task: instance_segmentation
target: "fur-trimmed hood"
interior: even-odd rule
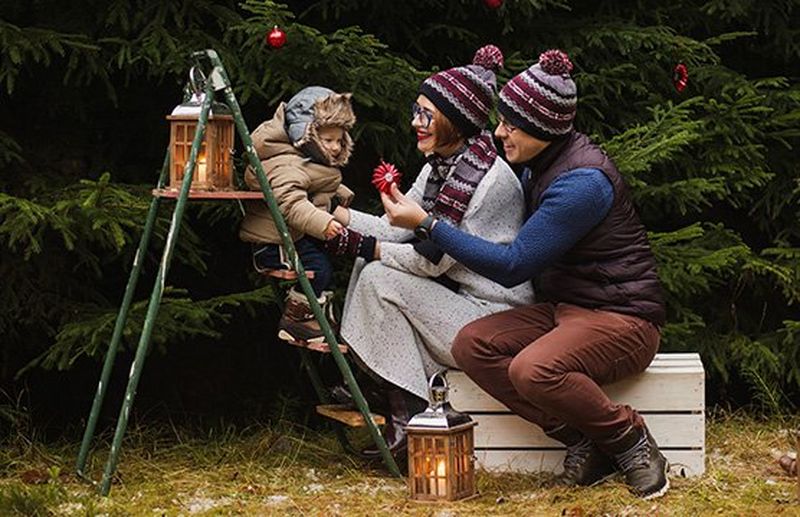
[[[356,119],[351,102],[352,93],[337,93],[327,88],[316,86],[312,86],[303,89],[290,99],[285,108],[285,129],[291,143],[304,154],[321,163],[336,167],[341,167],[347,163],[352,153],[353,143],[348,131],[354,126]],[[325,126],[341,127],[345,129],[342,151],[337,157],[331,157],[320,144],[319,137],[319,129]]]

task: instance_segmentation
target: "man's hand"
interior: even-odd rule
[[[404,196],[395,183],[393,183],[389,194],[381,193],[381,199],[388,219],[391,225],[408,229],[413,229],[417,227],[428,214],[423,210],[421,206],[414,201]]]
[[[332,219],[328,224],[325,230],[324,235],[326,240],[332,239],[339,235],[344,228],[342,224],[335,219]]]

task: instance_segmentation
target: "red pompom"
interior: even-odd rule
[[[675,88],[679,93],[683,91],[686,87],[688,83],[688,70],[685,64],[679,63],[673,68],[673,84]]]
[[[568,75],[573,69],[573,65],[566,53],[557,49],[552,49],[542,53],[539,57],[539,66],[544,72],[550,75]]]
[[[399,183],[402,175],[398,169],[394,165],[381,160],[380,164],[375,168],[373,174],[371,183],[380,191],[387,194],[390,193],[392,183]]]
[[[282,30],[276,25],[267,35],[266,40],[269,46],[276,49],[281,48],[286,42],[287,38],[286,33]]]
[[[504,61],[504,57],[501,50],[494,45],[486,45],[477,50],[473,58],[472,64],[480,66],[496,73],[499,69],[503,67]]]
[[[484,0],[484,3],[488,8],[495,9],[499,8],[502,4],[504,0]]]

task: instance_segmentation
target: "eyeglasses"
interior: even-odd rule
[[[427,109],[422,107],[415,101],[411,106],[412,122],[419,118],[422,122],[422,127],[426,129],[430,127],[433,117],[433,112]]]
[[[517,127],[509,123],[504,117],[500,116],[498,118],[498,127],[502,127],[504,131],[510,135],[511,134],[518,129]]]

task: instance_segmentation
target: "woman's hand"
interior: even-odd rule
[[[417,227],[428,214],[425,211],[420,205],[402,194],[396,184],[392,184],[391,189],[389,194],[381,193],[381,199],[388,219],[391,225],[408,229],[413,229]]]

